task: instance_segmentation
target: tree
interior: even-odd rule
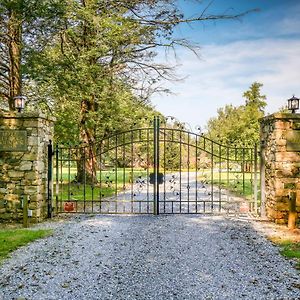
[[[218,116],[209,120],[207,124],[208,136],[209,137],[214,140],[221,141],[224,143],[233,143],[241,145],[253,145],[259,142],[259,119],[264,116],[264,109],[266,105],[266,96],[261,94],[260,88],[264,85],[255,81],[243,95],[245,99],[245,105],[235,107],[232,105],[226,105],[225,107],[218,110]]]
[[[16,7],[10,7],[9,0],[3,2],[4,11],[10,18],[10,11],[16,12],[19,23],[14,21],[13,24],[19,24],[18,54],[13,55],[14,60],[18,62],[18,68],[16,72],[19,84],[13,93],[19,93],[21,82],[21,69],[25,70],[22,76],[27,79],[33,89],[37,87],[39,91],[45,90],[50,98],[49,108],[65,123],[66,116],[61,112],[68,112],[70,134],[79,142],[89,145],[93,145],[99,130],[105,133],[109,132],[112,112],[119,112],[126,101],[140,105],[144,105],[150,93],[159,89],[160,80],[173,79],[172,67],[166,65],[155,63],[156,50],[161,47],[173,49],[177,46],[187,47],[196,52],[192,44],[184,39],[177,39],[173,37],[174,28],[181,23],[188,23],[222,19],[233,19],[244,15],[244,13],[236,15],[211,15],[207,13],[207,6],[200,11],[198,16],[191,18],[186,18],[180,10],[175,0],[67,0],[58,3],[48,0],[34,2],[38,6],[34,8],[31,0],[14,0]],[[95,156],[93,147],[86,147],[81,154],[79,169],[83,170],[88,173],[87,178],[94,176]],[[47,18],[51,21],[49,26],[37,26]],[[60,5],[59,13],[54,13],[50,8],[54,5]],[[32,38],[37,42],[37,47],[29,47],[28,41],[32,42]],[[13,97],[9,95],[8,100],[10,104],[8,108],[13,109]],[[42,28],[43,34],[34,28]],[[8,28],[6,23],[4,21],[3,28]],[[8,82],[14,82],[9,77]],[[83,162],[83,157],[88,158]],[[75,128],[70,124],[76,124]]]
[[[0,37],[0,92],[1,98],[7,101],[10,110],[14,110],[14,103],[13,98],[21,93],[21,59],[22,17],[23,19],[21,1],[4,1],[0,3],[0,26],[1,30]]]
[[[263,85],[262,83],[254,82],[246,92],[244,92],[243,96],[246,100],[246,106],[250,107],[251,106],[256,106],[254,107],[262,112],[264,112],[264,108],[265,108],[267,104],[266,101],[266,97],[265,95],[261,95],[260,90]]]
[[[22,94],[22,82],[25,76],[23,72],[26,67],[26,59],[32,48],[40,49],[47,41],[52,40],[48,35],[56,29],[55,20],[61,14],[62,1],[51,0],[42,0],[38,1],[26,0],[0,0],[0,105],[10,110],[14,110],[14,97]],[[51,24],[51,28],[49,28],[49,21]]]
[[[40,83],[53,86],[53,96],[56,100],[54,105],[58,118],[58,124],[63,124],[71,130],[66,134],[87,145],[94,145],[96,136],[103,136],[109,133],[111,129],[118,127],[111,117],[124,121],[124,117],[131,114],[147,104],[149,94],[159,88],[153,85],[164,79],[172,79],[172,70],[169,66],[154,63],[155,51],[158,47],[172,48],[178,45],[192,47],[187,41],[172,38],[172,33],[175,26],[182,22],[191,22],[219,18],[233,18],[237,16],[202,16],[198,18],[188,19],[183,16],[176,5],[175,1],[159,0],[109,1],[83,0],[79,1],[68,0],[63,21],[64,26],[54,40],[53,46],[47,47],[44,51],[36,53],[35,58],[32,64],[33,74],[39,74],[34,79]],[[78,170],[78,181],[84,177],[91,181],[95,181],[93,174],[96,174],[95,148],[87,146],[80,155]],[[68,120],[64,117],[68,111]]]

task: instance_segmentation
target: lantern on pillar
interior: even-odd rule
[[[19,111],[17,112],[21,112],[25,107],[25,105],[26,97],[21,95],[17,95],[19,96],[15,96],[14,99],[15,109]]]
[[[288,102],[288,110],[292,112],[290,113],[295,113],[295,111],[299,109],[299,98],[296,98],[293,94],[293,97],[287,100]]]

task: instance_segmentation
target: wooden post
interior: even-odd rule
[[[296,208],[296,192],[291,192],[289,198],[289,207],[288,224],[288,229],[292,230],[296,228],[297,215]]]
[[[28,228],[29,227],[28,218],[28,197],[27,195],[23,195],[23,226],[24,228]]]

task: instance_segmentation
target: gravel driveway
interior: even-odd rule
[[[0,299],[56,299],[60,300],[67,299],[200,299],[300,299],[300,288],[299,275],[292,265],[278,254],[278,250],[252,229],[251,223],[246,220],[234,220],[219,216],[193,216],[189,215],[153,216],[103,216],[76,216],[59,223],[50,223],[42,226],[54,226],[54,235],[18,250],[0,269]]]

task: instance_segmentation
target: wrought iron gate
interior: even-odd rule
[[[213,141],[202,134],[195,133],[185,127],[182,123],[162,121],[156,116],[150,126],[143,128],[133,128],[127,131],[115,133],[102,139],[93,145],[77,146],[64,146],[56,145],[54,152],[54,161],[53,176],[54,186],[52,203],[56,212],[85,213],[134,214],[217,213],[227,211],[247,195],[249,204],[257,205],[257,175],[257,154],[256,147],[246,147],[227,145]]]

